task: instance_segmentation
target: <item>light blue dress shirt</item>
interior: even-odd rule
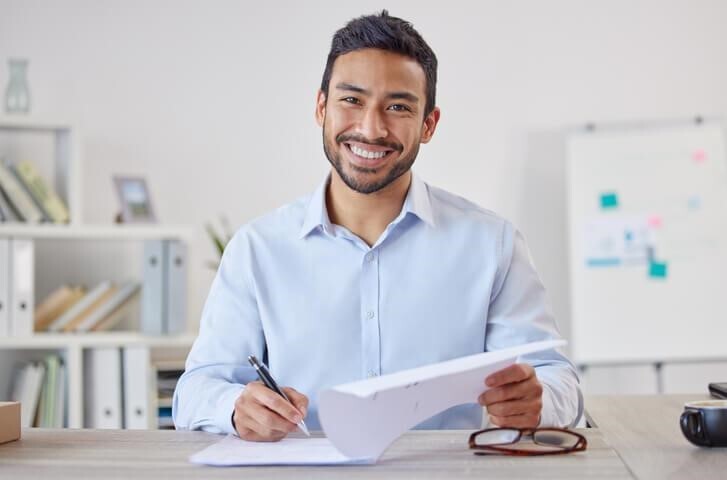
[[[241,227],[227,246],[204,308],[199,331],[174,394],[173,417],[177,429],[199,429],[220,433],[236,433],[230,421],[235,401],[247,383],[258,379],[246,358],[252,354],[265,361],[280,385],[292,387],[310,397],[307,427],[319,430],[317,394],[326,387],[469,355],[536,341],[560,338],[554,319],[548,308],[544,288],[531,262],[523,237],[509,222],[465,199],[426,184],[414,175],[402,210],[372,247],[345,228],[329,222],[325,200],[328,179],[312,194]],[[541,426],[572,426],[580,419],[583,403],[574,366],[560,352],[552,350],[521,358],[534,366],[544,389]],[[483,408],[475,403],[451,408],[421,424],[419,428],[478,428],[482,425]]]

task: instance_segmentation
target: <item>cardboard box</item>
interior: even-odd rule
[[[20,417],[21,407],[19,402],[0,402],[0,444],[20,439]]]

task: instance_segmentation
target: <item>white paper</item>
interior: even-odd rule
[[[520,356],[565,345],[565,340],[553,340],[526,344],[511,348],[478,354],[356,382],[345,384],[322,391],[319,397],[319,416],[323,429],[333,445],[346,456],[356,458],[378,458],[393,441],[406,431],[434,415],[454,406],[476,402],[480,394],[487,390],[483,380],[491,374],[515,363]]]
[[[487,376],[515,363],[520,356],[566,345],[564,339],[531,343],[506,349],[478,354],[369,379],[341,385],[322,391],[319,397],[319,417],[327,438],[289,438],[273,443],[248,442],[231,435],[192,456],[189,460],[194,463],[222,466],[243,465],[321,465],[374,463],[392,442],[409,429],[434,415],[454,406],[476,402],[480,394],[487,390],[484,381]]]
[[[340,453],[330,442],[327,438],[286,438],[278,442],[249,442],[232,435],[229,435],[222,440],[193,455],[190,459],[191,463],[219,466],[262,465],[323,465],[346,464],[365,464],[374,463],[376,459],[361,459],[349,458]]]

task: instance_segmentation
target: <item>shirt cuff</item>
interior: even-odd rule
[[[541,383],[543,389],[542,396],[542,405],[540,422],[537,427],[552,427],[561,428],[566,426],[560,424],[556,409],[555,403],[553,397],[553,393],[550,387],[546,383],[542,382]]]
[[[223,433],[237,435],[236,430],[232,424],[232,417],[236,400],[244,389],[244,385],[232,384],[224,392],[220,397],[217,404],[216,413],[216,418],[215,422]]]

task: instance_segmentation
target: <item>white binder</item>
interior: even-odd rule
[[[33,240],[14,238],[10,240],[10,297],[11,301],[10,318],[10,336],[29,336],[33,334],[34,314],[34,245]]]
[[[173,334],[184,333],[186,329],[187,312],[186,307],[187,261],[186,245],[180,241],[168,241],[166,252],[167,256],[165,264],[166,268],[166,282],[167,286],[166,299],[166,313],[167,317],[166,326],[166,333]]]
[[[150,240],[144,242],[142,295],[141,322],[141,331],[146,334],[159,335],[165,333],[166,314],[165,310],[166,304],[165,299],[164,262],[165,258],[164,249],[164,240]]]
[[[151,399],[151,362],[149,348],[142,346],[129,346],[122,349],[123,365],[123,387],[124,409],[124,428],[131,429],[147,429],[152,428],[150,411]]]
[[[11,278],[10,269],[10,254],[9,250],[10,240],[6,238],[0,238],[0,337],[10,336],[10,282]]]
[[[85,405],[84,411],[85,426],[89,428],[106,429],[122,429],[122,404],[121,353],[118,347],[98,347],[87,350],[84,363]]]

